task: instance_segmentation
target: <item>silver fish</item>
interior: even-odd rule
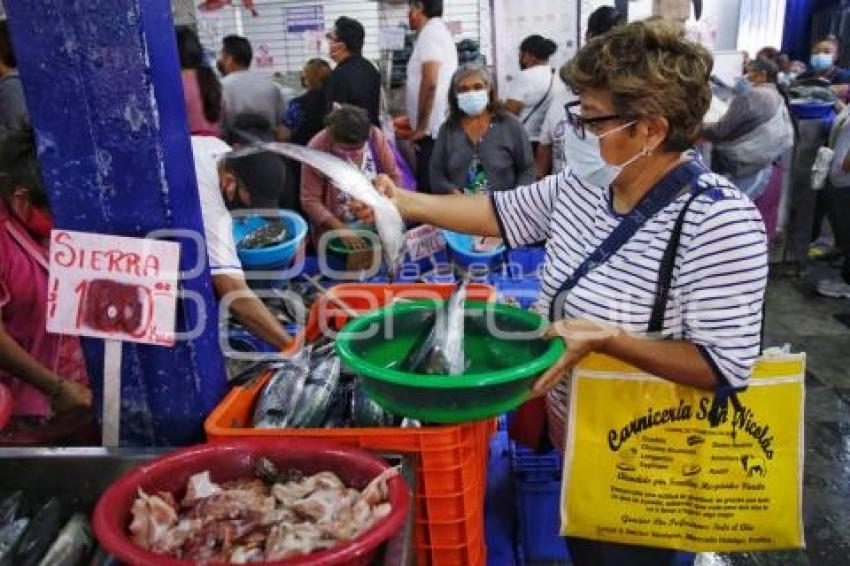
[[[58,498],[52,498],[40,508],[31,521],[18,546],[15,556],[14,566],[35,566],[47,552],[63,525],[68,515],[64,504]]]
[[[424,373],[435,375],[462,375],[466,368],[464,352],[464,321],[465,311],[464,307],[466,291],[468,280],[464,279],[459,284],[448,300],[437,313],[434,330],[433,343],[425,362]]]
[[[16,517],[21,505],[23,494],[21,491],[16,491],[4,499],[0,504],[0,527],[5,526],[13,521]]]
[[[15,555],[18,544],[27,528],[29,524],[29,519],[23,518],[11,522],[4,526],[0,531],[0,566],[11,566],[14,562],[13,558]]]
[[[305,383],[304,390],[292,417],[290,426],[302,428],[316,428],[321,426],[331,406],[334,394],[339,383],[340,369],[340,360],[334,353],[314,360],[311,364],[310,376]]]
[[[289,424],[293,411],[302,395],[305,383],[310,371],[310,348],[305,348],[290,358],[280,362],[282,367],[276,371],[262,392],[256,406],[253,419],[254,428],[286,428]]]
[[[291,238],[286,225],[279,221],[272,221],[254,230],[248,234],[237,244],[237,248],[242,249],[258,249],[277,245]]]
[[[401,364],[400,370],[431,375],[462,375],[467,367],[464,350],[465,297],[469,279],[464,279],[459,283],[449,299],[438,307],[433,318],[426,319],[424,328],[427,332],[427,337],[419,342]],[[429,332],[427,326],[432,325]]]
[[[94,543],[90,524],[85,515],[79,512],[74,514],[68,522],[62,529],[53,544],[38,566],[62,566],[78,564],[84,558],[90,554]]]
[[[233,152],[231,155],[246,155],[254,152],[271,151],[302,162],[316,169],[331,179],[339,189],[373,209],[379,237],[382,243],[382,251],[387,267],[388,276],[391,280],[395,279],[401,267],[404,253],[403,220],[398,210],[390,200],[378,192],[370,181],[352,164],[329,153],[298,145],[285,143],[263,143]]]

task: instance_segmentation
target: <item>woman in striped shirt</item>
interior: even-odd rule
[[[709,79],[713,62],[710,54],[701,46],[684,40],[678,31],[661,21],[628,23],[590,41],[560,73],[580,99],[568,106],[567,169],[536,183],[488,196],[437,196],[396,190],[386,179],[377,182],[408,219],[462,232],[503,237],[511,247],[547,241],[540,305],[554,321],[548,333],[566,338],[567,353],[535,383],[535,393],[547,395],[550,438],[563,451],[569,372],[590,352],[604,352],[660,377],[696,388],[725,390],[745,386],[760,348],[762,309],[767,277],[767,255],[764,225],[754,205],[725,179],[709,172],[689,149],[699,130],[710,100]],[[673,551],[569,539],[574,564],[667,564],[673,560]]]

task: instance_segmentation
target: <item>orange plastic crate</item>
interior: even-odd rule
[[[432,284],[416,283],[414,284],[342,284],[332,287],[326,296],[320,296],[311,307],[304,335],[307,341],[313,341],[326,333],[340,330],[348,320],[350,312],[366,313],[377,309],[398,300],[435,299],[447,299],[455,289],[454,284]],[[467,299],[478,301],[491,301],[495,299],[496,291],[492,286],[481,284],[470,284],[467,289]]]
[[[417,428],[315,429],[255,429],[250,427],[255,401],[271,376],[265,375],[248,387],[235,387],[209,416],[204,426],[210,441],[247,437],[312,438],[378,451],[413,454],[417,455],[415,525],[418,564],[484,566],[486,554],[483,532],[483,513],[489,441],[496,428],[495,419],[460,425]],[[396,299],[448,298],[455,285],[402,284],[392,285],[366,284],[343,284],[332,288],[329,293],[334,299],[322,297],[312,306],[307,326],[302,336],[311,342],[329,330],[341,328],[348,319],[350,311],[365,312],[381,307]],[[487,285],[470,285],[466,296],[473,300],[493,300],[496,291]],[[341,300],[347,308],[337,305]]]
[[[242,437],[312,438],[375,451],[413,454],[417,456],[416,479],[415,533],[419,564],[433,564],[437,566],[460,564],[484,564],[475,557],[484,553],[483,516],[488,446],[493,424],[488,420],[460,425],[416,428],[306,429],[255,429],[250,427],[255,401],[271,376],[265,375],[248,387],[235,387],[210,415],[205,424],[208,439],[212,442]]]
[[[451,545],[443,546],[417,545],[417,565],[430,564],[442,566],[484,566],[487,562],[486,548],[483,536],[479,539],[473,540],[466,544]]]

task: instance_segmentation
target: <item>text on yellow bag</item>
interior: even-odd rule
[[[712,429],[707,419],[714,393],[678,385],[649,375],[611,358],[595,355],[588,358],[573,374],[561,503],[562,535],[695,552],[803,548],[802,505],[804,379],[805,357],[801,355],[764,358],[757,363],[747,391],[737,393],[744,410],[737,413],[730,403],[722,423]]]

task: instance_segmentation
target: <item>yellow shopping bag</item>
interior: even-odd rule
[[[681,386],[649,375],[609,357],[594,355],[585,360],[573,374],[561,501],[562,535],[695,552],[716,551],[730,552],[804,547],[802,508],[804,377],[805,357],[797,354],[759,360],[747,391],[737,393],[744,411],[738,413],[730,403],[719,427],[710,427],[707,417],[714,393]]]

